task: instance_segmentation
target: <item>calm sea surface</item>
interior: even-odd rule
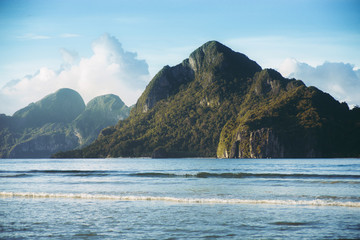
[[[251,159],[247,160],[237,159],[89,159],[34,159],[26,160],[0,159],[0,239],[360,239],[360,159]]]

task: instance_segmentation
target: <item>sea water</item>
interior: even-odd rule
[[[360,159],[113,159],[0,159],[0,239],[360,239]]]

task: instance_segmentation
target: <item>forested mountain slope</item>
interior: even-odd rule
[[[346,103],[340,103],[330,96],[314,87],[307,87],[299,80],[283,78],[279,73],[271,69],[264,69],[244,55],[236,52],[216,41],[210,41],[196,50],[180,64],[173,67],[165,66],[151,81],[126,120],[119,122],[116,126],[104,129],[97,140],[92,144],[80,150],[59,153],[54,157],[210,157],[231,158],[235,157],[248,158],[294,157],[350,157],[359,156],[360,112],[358,107],[350,111]]]

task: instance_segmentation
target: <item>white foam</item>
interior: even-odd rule
[[[7,198],[15,197],[28,198],[56,198],[79,199],[109,200],[122,201],[159,201],[180,203],[199,204],[259,204],[282,205],[316,206],[328,206],[351,207],[360,207],[360,202],[348,202],[330,201],[317,199],[315,200],[271,200],[235,199],[204,198],[186,198],[145,196],[128,196],[106,195],[97,194],[75,193],[44,193],[22,192],[0,192],[0,197]]]

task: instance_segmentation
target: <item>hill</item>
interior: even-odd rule
[[[70,150],[87,145],[96,139],[101,129],[117,123],[118,121],[127,117],[129,113],[129,108],[123,103],[119,97],[111,94],[97,97],[90,101],[86,106],[80,94],[73,90],[69,89],[61,89],[56,92],[48,95],[39,101],[28,105],[28,106],[15,112],[13,116],[0,115],[0,158],[36,158],[49,157],[56,152]]]
[[[349,157],[360,156],[359,142],[360,130],[360,117],[358,107],[350,111],[346,103],[340,103],[329,95],[314,87],[307,87],[300,80],[282,78],[281,74],[271,69],[263,69],[256,63],[243,54],[236,52],[216,41],[210,41],[194,51],[190,56],[181,63],[173,67],[165,66],[151,81],[126,120],[119,122],[116,126],[104,129],[94,143],[82,149],[56,154],[55,157],[207,157],[232,158],[234,157],[249,158],[294,157]]]
[[[96,139],[101,130],[109,126],[115,125],[119,120],[123,120],[129,116],[130,110],[118,96],[111,94],[96,97],[89,102],[86,107],[84,111],[74,120],[72,124],[79,137],[80,143],[80,147],[88,145]]]

